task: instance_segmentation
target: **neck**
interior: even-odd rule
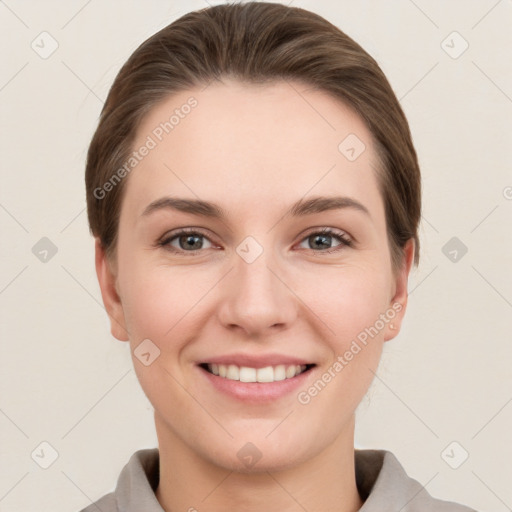
[[[268,512],[321,512],[329,511],[344,512],[357,512],[363,504],[356,487],[355,476],[353,435],[354,429],[354,420],[336,440],[313,458],[286,470],[251,473],[235,472],[209,462],[175,436],[162,421],[155,416],[160,454],[160,480],[155,496],[165,512],[188,511],[214,512],[237,509],[252,512],[264,510]]]

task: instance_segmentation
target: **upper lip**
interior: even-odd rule
[[[291,356],[279,354],[253,355],[245,354],[231,354],[229,355],[223,355],[209,358],[206,360],[200,361],[199,364],[210,364],[235,365],[240,367],[263,368],[268,366],[289,365],[312,365],[313,363],[309,360]]]

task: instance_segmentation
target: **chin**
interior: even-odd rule
[[[268,437],[260,431],[253,434],[247,433],[230,440],[222,449],[221,444],[215,444],[220,448],[214,453],[208,453],[208,458],[210,462],[227,470],[243,473],[252,474],[281,471],[289,469],[303,462],[315,454],[309,453],[314,447],[301,438],[300,433],[293,440],[293,433],[284,431],[279,436],[274,433]],[[274,439],[269,438],[275,435]]]
[[[225,460],[215,459],[215,464],[222,467],[227,470],[245,474],[258,474],[263,473],[284,471],[292,468],[296,466],[308,457],[299,458],[297,453],[267,453],[266,456],[264,452],[256,453],[253,461],[247,460],[250,455],[246,455],[243,457],[239,457],[238,454]]]

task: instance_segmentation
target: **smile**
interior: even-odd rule
[[[284,365],[284,364],[259,368],[252,367],[211,363],[206,363],[201,365],[205,369],[212,374],[228,380],[238,381],[248,383],[269,383],[291,379],[308,370],[312,365]]]

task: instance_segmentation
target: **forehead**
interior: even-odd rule
[[[327,93],[296,82],[279,82],[263,85],[243,84],[234,80],[180,92],[168,97],[150,111],[139,126],[133,146],[134,152],[145,146],[150,147],[129,175],[123,207],[139,215],[147,204],[164,195],[186,196],[219,202],[239,212],[244,209],[261,212],[262,205],[289,204],[309,194],[316,195],[340,194],[353,196],[366,203],[369,209],[382,207],[376,179],[376,157],[370,133],[363,121],[353,110]]]

